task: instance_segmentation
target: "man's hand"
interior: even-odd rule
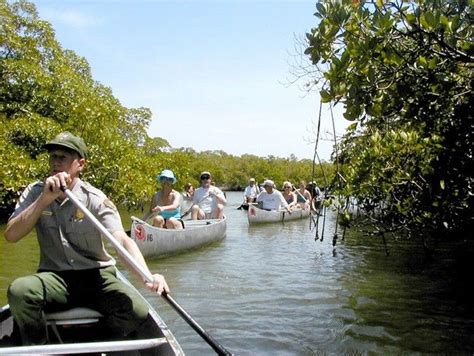
[[[165,276],[163,276],[159,274],[154,274],[153,277],[153,283],[149,282],[146,282],[146,286],[153,291],[159,295],[161,295],[164,291],[169,294],[169,288],[164,277]]]
[[[56,174],[45,179],[45,184],[43,190],[43,195],[48,201],[52,202],[57,198],[62,195],[65,197],[65,194],[62,192],[61,187],[67,187],[72,181],[70,174],[66,172],[60,172]]]

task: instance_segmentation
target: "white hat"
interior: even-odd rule
[[[273,188],[274,186],[274,182],[271,180],[265,180],[263,183],[263,187],[269,186]]]

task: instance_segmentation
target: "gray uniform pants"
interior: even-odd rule
[[[148,313],[148,307],[136,292],[124,283],[117,279],[114,266],[105,268],[77,271],[51,272],[39,272],[33,275],[17,278],[10,286],[7,293],[11,311],[19,328],[23,344],[27,345],[42,344],[46,343],[46,324],[44,316],[44,312],[58,311],[77,306],[89,307],[102,313],[106,317],[105,321],[115,335],[120,336],[125,336],[137,328],[145,320]]]

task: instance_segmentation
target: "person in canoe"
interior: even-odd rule
[[[247,204],[256,202],[257,197],[260,192],[260,190],[257,184],[256,183],[255,178],[250,178],[249,181],[249,185],[245,188],[244,195],[244,203],[248,203]]]
[[[257,202],[262,209],[267,210],[274,210],[279,211],[283,208],[289,211],[288,204],[284,198],[281,192],[275,189],[275,183],[271,180],[265,180],[263,184],[264,190],[259,194],[257,198]]]
[[[224,216],[224,207],[227,201],[223,192],[218,188],[211,184],[211,174],[205,170],[200,176],[201,186],[196,189],[194,193],[192,210],[191,211],[193,220],[200,220],[212,218],[215,219],[222,219]]]
[[[194,193],[194,188],[192,184],[192,183],[187,182],[184,187],[184,191],[183,196],[184,200],[188,201],[192,201]]]
[[[189,215],[193,203],[194,187],[192,183],[188,182],[189,183],[186,183],[184,187],[184,191],[182,193],[181,216],[181,219]]]
[[[317,185],[316,182],[313,181],[309,183],[308,187],[312,197],[311,202],[311,209],[314,211],[318,211],[321,207],[322,198],[322,194],[320,189]]]
[[[310,206],[312,199],[311,193],[306,189],[306,182],[304,181],[300,181],[299,187],[295,192],[297,196],[297,203],[300,207],[304,209],[309,206]]]
[[[92,308],[102,313],[113,331],[112,337],[122,337],[131,333],[143,323],[148,313],[148,307],[136,292],[117,278],[115,266],[116,261],[105,249],[100,233],[95,227],[65,194],[60,187],[67,187],[143,267],[147,271],[149,271],[145,261],[135,242],[125,234],[118,210],[102,191],[81,180],[80,176],[86,164],[87,148],[82,138],[64,131],[44,146],[49,153],[49,175],[43,182],[39,181],[31,184],[24,190],[7,224],[4,234],[6,241],[16,242],[27,236],[35,227],[40,250],[40,259],[37,273],[15,279],[8,288],[7,295],[11,311],[21,336],[23,345],[32,345],[45,344],[47,340],[47,332],[44,311],[52,312],[80,306]],[[158,294],[169,290],[163,275],[154,274],[152,283],[147,283],[148,287]]]
[[[165,169],[157,176],[157,180],[161,185],[161,190],[154,195],[151,200],[149,212],[143,219],[146,220],[155,213],[158,213],[153,217],[152,224],[153,226],[161,228],[176,229],[183,229],[183,224],[181,218],[181,211],[180,207],[181,201],[181,196],[179,192],[173,189],[173,186],[177,180],[174,174],[171,170]]]
[[[293,192],[293,187],[291,183],[287,181],[286,180],[283,184],[283,194],[282,192],[283,197],[289,206],[287,207],[290,211],[294,209],[296,207],[297,201],[297,196],[295,192]]]

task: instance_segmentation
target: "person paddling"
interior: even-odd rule
[[[299,189],[295,190],[295,192],[297,195],[297,203],[300,207],[304,209],[311,205],[310,204],[312,199],[311,193],[306,189],[306,183],[305,181],[301,181],[299,185]]]
[[[157,176],[157,180],[161,185],[162,189],[153,196],[150,205],[149,213],[143,218],[146,220],[155,213],[158,213],[153,217],[152,224],[153,226],[161,228],[174,229],[183,229],[183,223],[181,219],[181,212],[180,207],[181,201],[181,197],[180,193],[173,189],[173,184],[175,184],[177,180],[174,174],[171,170],[165,169]]]
[[[293,192],[293,186],[289,181],[285,181],[283,184],[283,194],[282,192],[283,198],[284,198],[288,205],[288,209],[291,211],[292,210],[296,207],[297,201],[297,196],[295,192]]]
[[[288,205],[283,196],[282,193],[275,189],[274,181],[270,180],[265,180],[263,184],[264,190],[258,195],[257,199],[257,203],[261,202],[262,208],[266,210],[279,210],[283,207],[285,209],[290,212]]]
[[[245,188],[244,195],[244,202],[248,204],[248,203],[252,203],[256,202],[257,197],[260,192],[260,190],[256,182],[255,178],[250,178],[249,181],[249,185]]]
[[[201,186],[195,190],[193,197],[192,216],[192,220],[200,220],[212,218],[221,219],[224,217],[224,207],[227,201],[223,192],[218,188],[211,185],[211,173],[205,171],[200,174]]]
[[[64,131],[43,147],[49,152],[49,176],[42,182],[36,182],[29,185],[22,194],[8,222],[4,233],[6,241],[17,242],[26,236],[35,227],[40,249],[40,259],[37,273],[15,279],[8,288],[7,296],[12,314],[21,334],[22,344],[27,345],[45,344],[47,340],[47,332],[44,311],[52,312],[80,306],[92,308],[102,313],[114,332],[111,336],[121,338],[131,333],[140,326],[148,315],[148,307],[133,289],[117,278],[115,266],[116,261],[105,249],[100,233],[80,209],[76,207],[60,188],[67,187],[88,209],[110,233],[152,277],[145,285],[157,294],[170,291],[163,276],[159,274],[151,274],[142,255],[134,241],[125,234],[119,214],[115,206],[102,191],[81,180],[80,176],[86,164],[87,156],[87,147],[82,138]]]

